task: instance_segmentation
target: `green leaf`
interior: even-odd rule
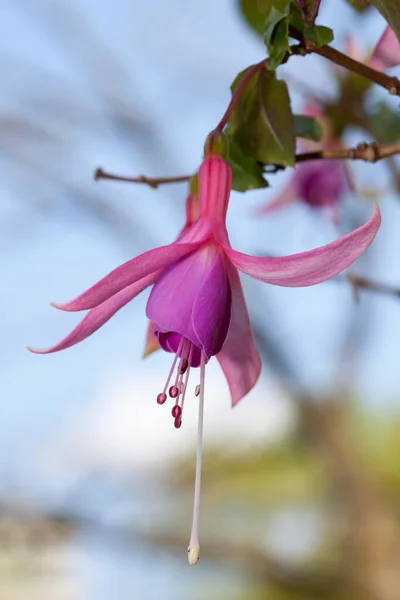
[[[396,35],[400,42],[400,4],[399,0],[369,0],[370,2],[382,15],[396,34]]]
[[[239,0],[238,4],[239,8],[247,23],[257,34],[261,36],[264,34],[266,19],[274,6],[278,9],[280,9],[282,5],[286,5],[286,0]]]
[[[305,138],[317,142],[321,140],[323,133],[322,128],[318,120],[313,117],[308,116],[304,115],[294,115],[294,120],[295,136]]]
[[[245,192],[249,190],[268,187],[268,183],[263,176],[263,168],[254,158],[244,155],[241,151],[240,147],[231,140],[230,141],[228,147],[228,154],[227,159],[232,169],[232,186],[234,190],[241,192]]]
[[[242,153],[263,164],[277,164],[285,166],[294,166],[295,145],[294,122],[286,83],[277,79],[275,72],[263,70],[249,81],[236,105],[228,124],[228,135],[239,147]],[[241,72],[231,87],[233,92],[243,75]]]
[[[304,36],[313,43],[318,46],[322,46],[330,43],[334,40],[334,35],[332,29],[324,26],[317,25],[310,27],[304,27],[302,31]]]
[[[288,0],[284,3],[281,3],[281,8],[279,9],[274,6],[271,9],[268,15],[265,25],[264,40],[270,59],[267,67],[272,70],[276,69],[282,61],[286,53],[289,49],[289,43],[288,39],[289,29],[289,21],[288,17],[290,9],[290,0]]]
[[[400,121],[398,112],[393,111],[385,102],[379,102],[374,108],[368,118],[368,126],[370,130],[379,142],[384,143],[388,143],[397,142],[400,138]]]
[[[367,9],[371,8],[371,7],[368,0],[347,0],[350,5],[358,12],[362,13],[363,12]]]

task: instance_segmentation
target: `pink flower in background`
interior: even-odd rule
[[[44,354],[65,349],[87,338],[106,322],[121,308],[147,287],[153,285],[146,310],[153,332],[162,348],[175,356],[164,387],[157,397],[157,403],[164,404],[170,396],[173,402],[172,414],[176,428],[181,427],[184,404],[191,370],[200,367],[199,385],[195,387],[195,395],[199,397],[199,441],[196,468],[195,499],[192,532],[188,552],[189,564],[196,564],[199,556],[198,527],[200,491],[201,453],[205,383],[205,367],[212,356],[216,356],[226,377],[233,406],[253,388],[260,374],[261,362],[254,340],[238,270],[266,283],[289,287],[310,286],[331,278],[352,264],[370,245],[380,225],[380,213],[376,205],[372,218],[363,226],[327,245],[310,251],[279,258],[265,258],[252,256],[233,250],[230,244],[225,222],[231,188],[231,168],[225,160],[226,141],[222,133],[213,131],[206,142],[205,157],[199,169],[199,212],[197,220],[186,226],[175,242],[149,251],[124,263],[75,299],[65,304],[54,304],[57,308],[67,311],[90,311],[69,335],[56,345],[44,350],[30,350],[37,353]]]
[[[387,26],[372,53],[367,64],[372,68],[380,71],[384,71],[400,64],[400,43],[394,31],[388,26]]]
[[[315,160],[298,164],[283,191],[272,201],[259,207],[258,214],[265,214],[275,211],[296,201],[302,201],[313,209],[327,209],[334,223],[338,223],[340,216],[340,204],[343,196],[349,186],[347,173],[342,161],[326,160]]]

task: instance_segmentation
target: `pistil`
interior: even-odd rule
[[[206,358],[203,350],[201,353],[200,376],[200,388],[199,401],[198,424],[197,448],[195,481],[194,502],[192,527],[188,550],[188,557],[189,565],[193,566],[197,564],[200,555],[199,534],[199,517],[200,503],[201,481],[202,456],[203,434],[204,406],[205,374],[205,368]]]

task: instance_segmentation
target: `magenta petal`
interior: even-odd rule
[[[168,336],[163,342],[159,334],[177,333],[188,339],[197,347],[204,350],[208,358],[218,352],[225,340],[230,318],[230,291],[223,254],[218,246],[210,244],[172,265],[160,276],[151,293],[146,308],[147,317],[155,322],[161,346],[171,344]]]
[[[158,339],[159,343],[163,350],[176,354],[182,337],[182,335],[174,332],[162,333],[158,332]],[[189,363],[191,367],[199,367],[201,363],[201,354],[202,350],[195,345],[193,343],[192,345],[190,357],[190,363]]]
[[[60,342],[52,347],[41,350],[42,349],[27,348],[32,352],[38,354],[44,354],[51,353],[65,349],[78,343],[90,336],[103,325],[118,311],[147,287],[153,283],[158,275],[158,271],[132,284],[99,305],[89,311],[80,323],[76,326],[74,330]]]
[[[146,316],[155,323],[155,331],[163,333],[173,332],[182,335],[198,346],[199,342],[192,326],[192,308],[204,275],[204,270],[207,264],[206,255],[202,249],[178,261],[165,270],[158,279],[153,288],[149,297],[146,308]]]
[[[126,262],[115,269],[75,299],[65,304],[53,304],[56,308],[66,311],[77,311],[89,309],[97,306],[123,289],[141,279],[167,266],[171,263],[188,254],[199,247],[202,242],[198,241],[191,243],[175,243],[157,248],[144,253]]]
[[[227,336],[231,315],[231,291],[227,273],[224,254],[219,250],[213,259],[209,261],[205,276],[199,290],[193,306],[192,317],[193,328],[198,338],[205,353],[208,358],[217,354],[220,350]]]
[[[226,246],[225,249],[232,262],[238,269],[251,276],[264,282],[280,286],[296,287],[309,286],[322,282],[336,275],[349,266],[365,251],[372,242],[380,225],[381,220],[379,208],[375,204],[374,213],[370,220],[359,228],[327,245],[305,252],[284,257],[274,258],[263,258],[251,256],[238,252]]]
[[[232,305],[231,320],[227,338],[221,350],[216,356],[227,380],[231,395],[232,407],[236,404],[256,385],[261,369],[261,361],[255,344],[245,300],[239,276],[235,267],[228,265],[228,271],[232,295]]]

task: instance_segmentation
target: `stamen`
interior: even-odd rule
[[[180,375],[181,374],[185,374],[186,371],[189,365],[189,363],[187,359],[186,358],[182,358],[179,368]]]
[[[157,403],[160,405],[164,404],[167,399],[167,395],[164,393],[159,393],[157,396]]]
[[[180,406],[176,404],[177,405],[174,405],[171,411],[172,416],[176,419],[181,417],[182,411]]]
[[[195,486],[194,495],[194,502],[192,528],[188,550],[188,557],[189,565],[193,566],[199,561],[200,548],[198,536],[199,524],[200,493],[201,485],[202,448],[203,430],[204,406],[205,372],[205,355],[203,350],[201,353],[200,376],[200,395],[199,402],[198,425],[197,451],[196,464]]]
[[[169,392],[169,396],[172,398],[177,398],[177,397],[179,394],[179,390],[177,386],[175,385],[174,385],[170,387]]]
[[[181,405],[181,415],[183,412],[184,402],[185,400],[186,392],[188,385],[188,380],[190,372],[190,365],[189,367],[186,371],[184,385],[183,383],[184,388],[182,393],[180,407]],[[188,364],[189,366],[191,362],[193,353],[193,344],[190,344],[190,347],[188,359]]]
[[[162,405],[164,401],[165,403],[166,398],[161,402],[158,400],[164,397],[164,395],[166,396],[166,392],[176,365],[179,355],[181,349],[184,341],[183,337],[181,337],[175,356],[164,387],[163,392],[157,396],[157,403]],[[170,395],[171,395],[172,386],[169,391]]]

